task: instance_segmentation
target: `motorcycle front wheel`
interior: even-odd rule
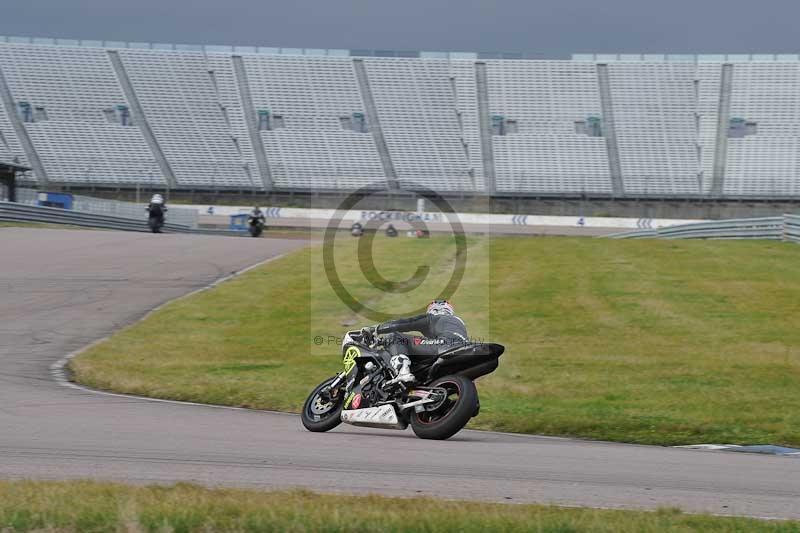
[[[305,402],[303,408],[301,415],[301,419],[305,428],[313,432],[326,432],[338,426],[341,422],[341,413],[343,406],[344,394],[340,391],[336,397],[332,398],[325,398],[323,392],[337,377],[332,377],[322,383],[314,389]]]
[[[477,412],[479,407],[477,390],[473,381],[463,376],[455,375],[449,375],[437,379],[428,386],[430,387],[443,388],[447,392],[446,396],[436,408],[430,411],[415,412],[411,415],[410,420],[413,431],[420,438],[426,439],[443,440],[449,438],[462,429]]]

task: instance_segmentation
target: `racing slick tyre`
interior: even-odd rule
[[[336,378],[334,377],[325,381],[315,388],[313,392],[308,397],[304,404],[301,416],[302,423],[307,430],[314,432],[326,432],[338,426],[341,422],[341,413],[343,406],[343,398],[344,394],[340,393],[336,398],[325,398],[322,393],[325,388]]]
[[[161,233],[161,228],[163,224],[161,221],[160,221],[155,217],[150,217],[148,220],[148,225],[152,233]]]
[[[472,380],[463,376],[455,375],[449,375],[437,379],[427,386],[443,388],[447,391],[447,396],[435,409],[412,414],[410,420],[413,431],[419,438],[428,439],[443,440],[452,436],[463,428],[478,409],[478,396],[476,388]]]

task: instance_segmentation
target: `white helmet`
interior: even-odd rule
[[[454,315],[454,310],[452,305],[448,301],[444,300],[434,300],[428,305],[427,310],[427,314],[436,315]]]
[[[164,202],[162,195],[158,194],[154,194],[151,199],[149,203],[156,204],[163,204]]]

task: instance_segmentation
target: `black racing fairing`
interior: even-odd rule
[[[431,380],[447,374],[459,374],[473,379],[491,372],[498,367],[498,358],[503,354],[505,346],[494,343],[467,343],[444,352],[430,364],[428,371],[428,379]]]

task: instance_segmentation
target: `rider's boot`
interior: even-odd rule
[[[399,382],[408,383],[412,383],[416,381],[416,378],[410,370],[411,365],[411,361],[407,355],[400,354],[392,357],[390,361],[390,364],[397,374],[395,378],[389,381],[388,384],[391,384]]]

